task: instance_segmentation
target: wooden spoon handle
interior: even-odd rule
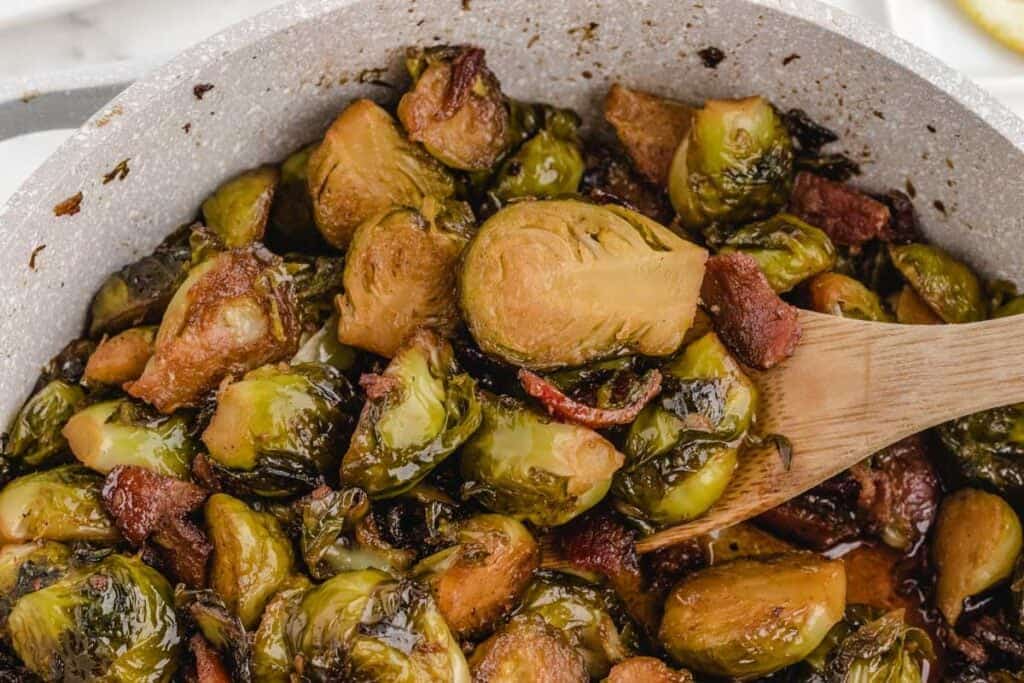
[[[651,535],[638,543],[639,552],[649,552],[707,532],[743,521],[796,496],[894,442],[948,420],[990,408],[1024,401],[1024,367],[1015,364],[1024,354],[1024,315],[965,325],[908,326],[864,322],[801,311],[803,338],[794,356],[775,369],[755,376],[761,392],[761,433],[779,432],[791,440],[794,454],[791,470],[786,471],[774,447],[745,452],[727,492],[705,515],[693,521]]]

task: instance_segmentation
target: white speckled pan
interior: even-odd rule
[[[561,0],[554,2],[487,0],[298,0],[233,28],[192,49],[122,94],[95,116],[35,174],[0,212],[0,421],[6,422],[25,396],[41,364],[80,331],[89,298],[107,273],[145,253],[174,227],[190,218],[201,200],[223,180],[245,168],[281,158],[297,146],[317,137],[348,99],[361,96],[392,100],[403,80],[399,56],[404,45],[470,41],[487,48],[489,62],[510,95],[577,107],[596,126],[599,100],[614,79],[684,99],[764,94],[783,107],[801,107],[842,134],[841,148],[864,165],[863,186],[876,190],[913,185],[928,236],[966,257],[988,275],[1024,280],[1024,124],[960,75],[889,34],[811,0]],[[704,68],[696,52],[710,45],[723,49],[727,58],[715,69]],[[81,191],[81,210],[72,216],[55,217],[53,206]],[[0,105],[0,116],[33,115],[33,103]],[[103,177],[126,158],[131,173],[104,185]],[[199,100],[193,90],[198,83],[214,86]]]

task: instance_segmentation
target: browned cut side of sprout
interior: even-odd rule
[[[94,352],[90,355],[84,371],[84,381],[90,385],[95,384],[118,385],[138,379],[152,355],[157,327],[147,326],[128,329],[112,337],[103,339]]]

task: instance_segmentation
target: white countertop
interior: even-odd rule
[[[0,0],[0,80],[92,65],[132,60],[160,61],[242,19],[280,4],[285,0]],[[884,25],[971,76],[1024,117],[1024,58],[993,42],[959,13],[952,0],[825,0],[831,4]],[[67,132],[51,132],[0,143],[0,202],[4,201],[22,179],[66,137]]]

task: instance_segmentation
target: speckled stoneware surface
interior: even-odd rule
[[[198,46],[134,86],[103,109],[28,181],[0,214],[0,420],[6,421],[27,393],[40,365],[80,330],[90,296],[108,272],[144,254],[177,225],[190,219],[204,196],[230,175],[263,162],[278,160],[299,145],[316,138],[346,101],[358,95],[393,101],[403,82],[400,55],[404,45],[470,41],[487,48],[489,62],[511,96],[545,100],[578,108],[596,126],[599,101],[613,80],[689,100],[763,93],[783,108],[800,107],[842,134],[841,148],[863,164],[862,186],[876,190],[913,185],[929,236],[969,259],[988,274],[1024,279],[1024,211],[1024,125],[964,78],[893,36],[810,0],[561,0],[552,3],[511,0],[299,0],[238,26]],[[710,45],[722,49],[727,57],[716,69],[704,68],[696,52]],[[80,212],[56,218],[53,206],[81,191]],[[124,159],[131,173],[104,185],[104,177]],[[193,92],[197,84],[213,85],[200,100]]]

